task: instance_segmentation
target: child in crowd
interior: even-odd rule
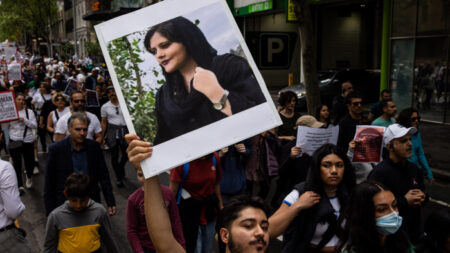
[[[53,210],[48,217],[45,236],[44,249],[44,253],[69,252],[102,252],[102,247],[106,247],[107,252],[114,253],[119,251],[115,242],[106,210],[102,205],[89,198],[91,191],[91,183],[88,175],[76,173],[72,173],[65,181],[64,194],[67,199],[65,203]]]
[[[156,252],[152,242],[148,233],[145,217],[144,202],[144,194],[143,187],[141,187],[129,196],[127,204],[126,222],[127,234],[130,244],[134,252],[139,253],[145,253]],[[160,185],[165,203],[167,209],[170,217],[173,233],[176,240],[185,248],[185,242],[177,205],[172,191],[167,186]],[[137,177],[142,186],[144,184],[145,178],[141,169],[137,169]]]

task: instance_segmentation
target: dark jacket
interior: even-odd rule
[[[356,120],[351,117],[348,113],[347,114],[342,120],[339,124],[339,133],[337,145],[341,148],[346,152],[347,152],[349,142],[353,140],[356,132],[356,126],[360,124],[360,120]]]
[[[407,192],[412,189],[419,189],[423,191],[425,190],[423,179],[423,175],[420,169],[412,163],[406,160],[404,166],[400,163],[395,163],[387,157],[372,170],[367,179],[382,183],[392,191],[396,199],[400,214],[403,218],[402,228],[408,233],[413,242],[418,239],[422,233],[420,228],[421,222],[421,207],[410,207],[405,197]]]
[[[309,248],[310,242],[313,237],[317,223],[327,222],[329,225],[328,229],[325,233],[321,242],[319,243],[318,248],[322,247],[335,235],[340,223],[340,217],[336,217],[334,212],[335,212],[327,196],[323,192],[319,203],[306,210],[302,210],[291,223],[283,236],[283,246],[282,253],[303,252],[308,252],[307,249]],[[344,210],[346,201],[347,201],[349,195],[348,190],[343,187],[338,188],[337,196],[341,206],[340,210]],[[300,196],[308,190],[304,188],[305,183],[303,182],[294,186],[294,189],[298,190]]]
[[[71,149],[70,136],[49,146],[47,166],[45,173],[44,198],[45,206],[47,215],[54,209],[65,202],[65,196],[63,195],[65,179],[73,172],[72,153]],[[97,202],[101,203],[99,183],[101,186],[105,200],[108,206],[115,206],[115,201],[108,171],[100,145],[95,141],[86,139],[84,144],[85,146],[88,162],[89,177],[90,177],[92,185],[92,191],[91,198]]]
[[[291,148],[296,146],[296,140],[292,140],[285,144],[282,148],[281,156],[280,160],[279,179],[279,187],[282,187],[281,193],[283,197],[288,194],[292,189],[296,185],[306,180],[306,178],[311,158],[308,154],[304,153],[299,157],[292,159],[290,156]]]

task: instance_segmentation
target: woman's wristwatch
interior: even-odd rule
[[[228,98],[229,91],[225,89],[224,88],[224,93],[221,98],[218,102],[214,102],[213,104],[213,108],[220,111],[221,110],[223,110],[226,104],[226,102]]]

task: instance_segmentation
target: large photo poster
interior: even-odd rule
[[[353,158],[352,162],[359,163],[376,163],[381,162],[382,157],[383,141],[383,137],[385,129],[384,127],[363,125],[357,125],[356,131],[354,139],[356,143],[354,151]]]
[[[152,157],[142,163],[145,176],[148,177],[195,159],[280,125],[281,121],[263,80],[252,58],[225,0],[174,0],[161,2],[103,23],[95,27],[129,130],[155,145]]]

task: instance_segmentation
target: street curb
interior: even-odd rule
[[[432,168],[430,168],[435,178],[446,181],[446,182],[450,182],[450,172],[438,169]]]

